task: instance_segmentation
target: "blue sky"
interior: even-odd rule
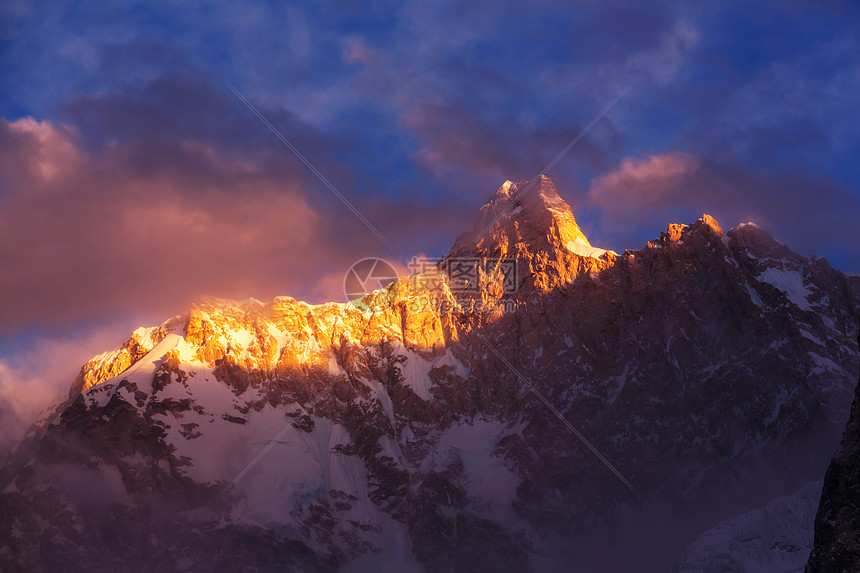
[[[857,161],[860,90],[860,11],[854,4],[835,2],[690,3],[534,2],[202,3],[10,3],[0,7],[0,150],[0,260],[6,268],[0,286],[0,356],[45,335],[68,336],[107,323],[131,327],[138,321],[159,322],[203,294],[264,299],[282,293],[314,301],[338,299],[342,277],[351,262],[368,255],[401,260],[418,253],[441,255],[474,221],[478,208],[505,179],[532,178],[628,83],[638,83],[549,173],[594,244],[619,251],[639,248],[671,222],[690,222],[707,211],[726,228],[751,219],[803,254],[819,254],[843,270],[860,273],[860,172]],[[233,84],[395,245],[389,251],[266,128],[224,84]]]

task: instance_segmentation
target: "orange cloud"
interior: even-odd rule
[[[307,204],[301,186],[265,175],[248,163],[199,144],[178,145],[181,160],[173,168],[156,159],[146,164],[126,146],[109,145],[98,155],[87,154],[75,141],[75,133],[64,127],[27,118],[12,122],[0,121],[0,304],[0,331],[12,332],[24,326],[64,324],[122,313],[151,312],[156,321],[182,309],[201,294],[238,298],[291,294],[339,299],[341,292],[319,292],[313,278],[340,268],[345,272],[363,242],[355,240],[343,245],[321,229],[332,226]]]

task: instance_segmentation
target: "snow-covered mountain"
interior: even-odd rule
[[[813,524],[823,484],[819,481],[807,484],[796,493],[774,499],[763,508],[755,510],[730,518],[702,534],[688,550],[674,573],[803,573],[813,544]]]
[[[674,225],[641,249],[620,254],[592,247],[550,180],[544,176],[524,195],[525,182],[506,182],[482,209],[476,227],[457,239],[448,261],[481,261],[468,289],[455,289],[451,281],[403,279],[354,303],[311,305],[283,296],[268,302],[206,299],[157,327],[137,329],[125,344],[86,363],[72,386],[68,402],[40,424],[0,471],[0,569],[173,570],[390,570],[395,571],[668,570],[697,534],[720,521],[820,477],[847,416],[858,368],[857,315],[860,281],[831,268],[824,259],[802,257],[749,223],[725,232],[707,215],[689,225]],[[517,271],[513,290],[506,270],[513,260]]]

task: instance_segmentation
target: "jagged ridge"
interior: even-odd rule
[[[776,472],[805,462],[813,474],[821,440],[833,439],[848,404],[857,361],[855,309],[859,285],[820,259],[801,257],[748,224],[725,233],[708,215],[689,225],[674,225],[640,251],[581,254],[569,243],[589,244],[548,178],[526,195],[480,237],[481,226],[457,240],[451,255],[517,259],[523,270],[511,312],[479,312],[445,288],[435,292],[403,280],[369,296],[359,305],[309,305],[284,296],[270,302],[201,300],[187,313],[153,329],[136,331],[121,349],[89,361],[74,384],[71,404],[45,429],[28,464],[0,494],[0,527],[10,551],[0,552],[0,566],[12,568],[59,563],[31,543],[32,531],[47,531],[52,544],[84,564],[152,565],[155,556],[170,567],[213,568],[219,561],[211,547],[257,539],[266,547],[245,563],[323,571],[368,560],[376,566],[405,556],[432,571],[479,567],[516,570],[566,568],[571,544],[554,545],[554,538],[585,538],[589,530],[605,537],[619,514],[641,505],[485,345],[488,341],[646,495],[646,503],[730,513],[746,471],[754,482],[758,466]],[[67,476],[58,467],[72,467],[117,497],[95,511],[64,486]],[[287,423],[295,425],[227,494],[224,488]],[[506,184],[482,210],[482,222],[492,220],[520,184]],[[120,531],[116,519],[129,519],[153,534],[149,539],[128,533],[121,543],[104,542]],[[486,274],[476,299],[501,298],[494,274]],[[177,524],[166,528],[152,508],[171,499]],[[784,482],[770,484],[771,490],[797,486],[814,476],[782,471]],[[662,542],[680,551],[689,540],[670,538]],[[70,508],[60,522],[55,507]],[[454,305],[425,304],[441,297]]]

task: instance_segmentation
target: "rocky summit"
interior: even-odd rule
[[[688,225],[674,224],[639,250],[619,254],[592,246],[548,177],[533,182],[506,182],[482,208],[474,228],[458,238],[446,261],[478,261],[468,288],[457,288],[444,271],[440,282],[406,277],[355,302],[312,305],[284,296],[267,302],[204,299],[159,326],[137,329],[122,346],[91,359],[71,384],[69,400],[35,425],[0,471],[0,569],[58,571],[667,571],[699,534],[735,514],[752,510],[822,477],[849,413],[857,377],[859,280],[832,268],[824,259],[801,256],[750,222],[725,231],[707,214]],[[840,469],[830,468],[824,490],[836,488]]]

